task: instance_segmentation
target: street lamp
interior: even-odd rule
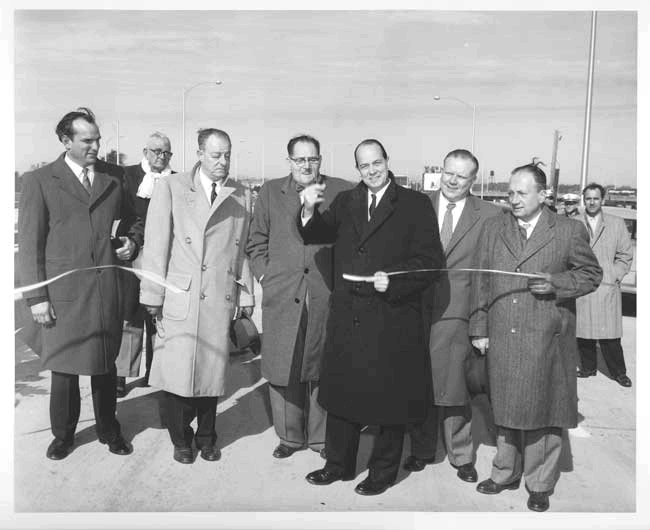
[[[197,87],[203,85],[221,85],[223,81],[217,80],[215,81],[205,81],[199,82],[193,85],[188,88],[184,88],[182,92],[182,121],[181,140],[182,162],[182,170],[185,171],[185,103],[187,94],[192,90]]]
[[[442,97],[438,95],[434,96],[434,100],[439,101],[442,99],[450,99],[458,102],[472,109],[472,130],[471,151],[474,156],[476,156],[475,149],[475,142],[476,120],[476,113],[477,105],[469,103],[466,101],[456,97],[452,96],[446,96]],[[484,183],[483,172],[481,169],[481,200],[483,197],[483,191]]]

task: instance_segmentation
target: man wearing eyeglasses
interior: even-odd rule
[[[126,377],[139,377],[143,340],[146,328],[146,348],[144,385],[148,385],[153,353],[153,338],[156,332],[154,320],[139,303],[140,280],[133,274],[121,271],[120,276],[125,314],[121,348],[116,362],[117,372],[117,397],[124,397],[126,393]],[[143,158],[140,163],[125,167],[125,177],[127,188],[134,202],[137,215],[145,222],[152,192],[160,178],[164,178],[173,173],[170,167],[172,155],[169,137],[157,131],[149,136],[143,151]],[[141,268],[143,248],[133,264],[134,268]],[[117,233],[121,234],[121,226]]]
[[[252,220],[247,250],[253,271],[263,286],[263,320],[264,338],[262,348],[262,374],[269,382],[269,393],[274,426],[280,442],[273,452],[274,458],[287,458],[297,451],[307,447],[315,451],[322,451],[325,441],[325,412],[317,402],[319,386],[321,356],[324,342],[332,281],[332,253],[330,244],[304,244],[295,223],[303,201],[303,189],[317,181],[325,186],[323,208],[327,208],[337,194],[353,187],[351,182],[320,174],[321,158],[319,141],[312,136],[300,135],[291,139],[287,146],[290,174],[283,178],[266,182],[260,190]]]

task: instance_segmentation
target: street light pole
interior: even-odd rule
[[[182,170],[185,171],[185,103],[187,94],[192,90],[197,87],[203,85],[221,85],[223,81],[217,80],[215,81],[205,81],[199,82],[193,85],[188,88],[183,88],[182,93],[182,109],[181,140],[182,162]]]
[[[475,148],[476,122],[476,114],[477,106],[475,103],[473,104],[459,98],[452,96],[443,96],[435,95],[434,100],[438,101],[442,99],[449,99],[454,100],[472,109],[472,130],[471,151],[476,157]],[[483,198],[484,174],[481,170],[481,199]]]

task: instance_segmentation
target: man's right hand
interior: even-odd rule
[[[302,192],[303,196],[303,217],[308,218],[312,216],[316,206],[324,201],[324,192],[326,185],[324,184],[315,184],[308,185]]]
[[[480,351],[481,355],[485,355],[488,351],[489,347],[489,337],[476,337],[471,340],[473,346]]]
[[[48,327],[53,325],[56,317],[53,307],[49,301],[43,301],[45,302],[38,303],[31,306],[32,317],[36,323],[41,324]]]
[[[156,306],[144,305],[144,306],[146,310],[151,316],[156,317],[160,317],[162,313],[162,306]]]

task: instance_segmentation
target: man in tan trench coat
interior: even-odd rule
[[[250,315],[254,306],[252,274],[243,253],[250,220],[250,193],[240,183],[228,180],[231,146],[229,135],[218,129],[204,129],[198,135],[199,161],[191,171],[162,177],[154,189],[148,211],[145,233],[147,247],[142,268],[160,275],[182,292],[167,290],[147,280],[142,281],[140,300],[150,313],[156,315],[159,339],[156,343],[150,379],[151,385],[166,391],[161,406],[174,448],[174,459],[185,464],[193,463],[192,439],[204,460],[214,461],[220,458],[215,427],[217,398],[224,394],[225,375],[229,358],[229,326],[239,307]],[[195,435],[190,425],[197,416],[197,430]]]
[[[577,300],[577,337],[582,367],[578,370],[578,377],[586,377],[595,376],[597,372],[597,360],[596,343],[598,342],[610,374],[621,386],[629,387],[633,384],[627,375],[623,351],[621,344],[622,326],[622,299],[620,282],[630,269],[633,259],[633,250],[631,238],[623,219],[602,212],[605,189],[598,184],[591,183],[582,191],[585,203],[585,213],[578,218],[587,226],[590,237],[590,245],[603,269],[603,283],[596,291]]]
[[[582,223],[553,213],[544,206],[546,179],[544,172],[534,164],[515,168],[510,177],[509,196],[512,212],[490,218],[485,223],[479,247],[478,268],[539,275],[530,279],[504,274],[481,274],[473,286],[475,312],[471,314],[469,330],[474,346],[487,355],[490,398],[497,430],[497,452],[493,462],[491,477],[478,484],[478,492],[485,494],[497,494],[506,489],[518,489],[522,473],[529,493],[528,508],[534,511],[546,511],[549,506],[549,498],[558,479],[563,430],[577,426],[577,397],[575,321],[575,298],[596,290],[602,278],[602,271],[590,247],[587,231]]]
[[[262,374],[269,382],[269,391],[274,427],[280,441],[272,456],[285,459],[306,446],[316,451],[322,451],[325,441],[325,412],[317,401],[321,359],[329,310],[330,293],[333,280],[331,244],[304,244],[295,223],[302,204],[302,189],[314,182],[326,183],[324,208],[326,209],[339,191],[352,189],[352,183],[320,174],[321,154],[318,140],[306,134],[291,138],[287,146],[291,174],[285,178],[268,181],[262,187],[255,205],[247,249],[253,271],[263,286],[263,315]]]

